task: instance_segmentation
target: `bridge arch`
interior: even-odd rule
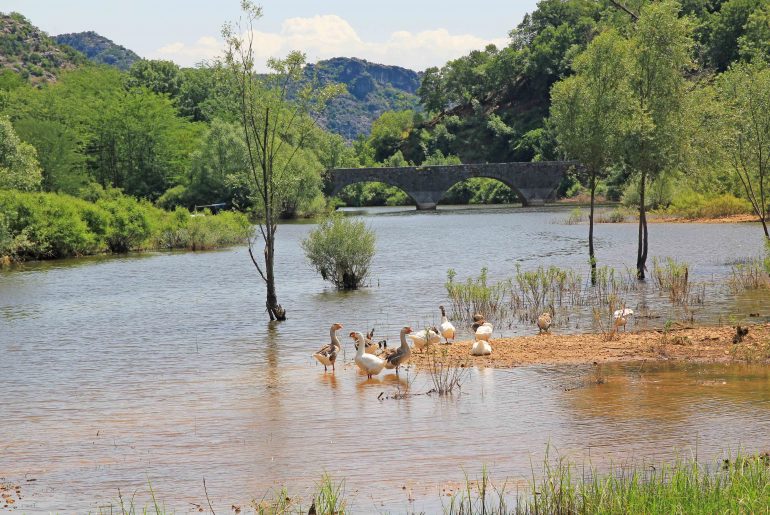
[[[535,203],[542,203],[555,197],[555,191],[567,170],[580,165],[571,161],[554,161],[549,162],[496,163],[488,164],[442,165],[436,166],[347,169],[338,169],[330,170],[331,186],[331,194],[335,195],[345,186],[360,182],[380,182],[400,188],[416,202],[418,210],[433,209],[452,185],[472,177],[484,177],[496,179],[507,185],[521,196],[524,205]]]
[[[519,202],[523,205],[527,205],[527,200],[524,196],[518,189],[515,184],[497,177],[490,177],[483,175],[477,175],[479,176],[469,177],[458,181],[448,187],[439,200],[439,203],[444,203],[452,189],[461,184],[466,183],[474,179],[490,179],[496,184],[504,186],[510,190],[515,198],[515,202]]]
[[[417,201],[411,196],[410,192],[404,189],[402,185],[378,180],[357,180],[348,184],[336,187],[329,193],[329,196],[340,196],[344,194],[346,189],[352,186],[359,185],[374,184],[378,184],[392,188],[394,188],[405,195],[409,202],[413,205],[417,205]]]

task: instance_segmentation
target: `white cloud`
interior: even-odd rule
[[[306,53],[308,60],[312,62],[338,56],[357,57],[384,64],[398,65],[417,70],[423,70],[430,66],[441,66],[447,61],[467,54],[470,50],[483,48],[491,42],[499,47],[507,45],[507,38],[485,39],[469,34],[453,34],[442,28],[418,32],[400,31],[393,32],[385,41],[365,41],[347,21],[336,15],[318,15],[305,18],[289,18],[284,21],[279,32],[254,32],[253,37],[258,63],[264,63],[270,57],[282,57],[292,50],[300,50]],[[223,42],[207,35],[192,44],[174,42],[157,49],[152,57],[172,60],[186,67],[222,54]]]

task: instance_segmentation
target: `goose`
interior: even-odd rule
[[[445,309],[443,305],[439,306],[441,313],[441,322],[439,326],[441,335],[445,338],[447,344],[450,343],[449,340],[450,339],[454,340],[456,332],[454,325],[449,321],[446,315]]]
[[[544,311],[537,319],[537,325],[539,329],[539,333],[541,334],[544,332],[548,333],[550,327],[552,323],[552,318],[550,313]]]
[[[624,306],[621,310],[617,310],[613,313],[614,323],[614,327],[617,331],[617,329],[622,326],[624,331],[626,331],[626,325],[629,317],[634,315],[634,311]]]
[[[365,343],[365,352],[371,354],[377,354],[378,349],[382,348],[382,341],[376,344],[373,340],[374,330],[372,327],[371,331],[367,332],[364,339]],[[355,349],[358,350],[359,345],[356,341],[355,345]]]
[[[480,356],[489,355],[492,353],[492,349],[491,345],[488,341],[484,340],[476,340],[473,344],[470,353],[474,356]]]
[[[329,344],[325,345],[312,355],[317,361],[324,365],[324,371],[326,372],[328,366],[332,366],[333,372],[335,369],[335,364],[338,352],[341,350],[341,346],[336,334],[338,330],[343,328],[343,325],[339,323],[333,323],[330,329],[330,335],[331,341]]]
[[[480,321],[475,322],[472,326],[474,331],[476,340],[480,340],[489,341],[492,335],[493,331],[493,325],[481,318]]]
[[[425,329],[409,334],[409,338],[411,338],[415,349],[419,350],[423,350],[430,344],[436,344],[440,343],[440,335],[439,330],[435,327],[430,327],[432,328]]]
[[[401,344],[398,349],[389,349],[384,357],[386,369],[395,369],[397,375],[400,366],[404,364],[411,357],[411,350],[406,339],[406,335],[412,333],[412,327],[404,326],[400,332],[400,340]]]
[[[364,345],[365,339],[363,334],[359,332],[351,332],[350,337],[354,339],[358,344],[355,358],[355,362],[359,368],[361,370],[366,373],[368,378],[371,379],[373,375],[376,375],[380,373],[385,365],[385,361],[375,355],[364,352],[365,344]]]

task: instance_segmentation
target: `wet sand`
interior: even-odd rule
[[[506,368],[536,364],[583,364],[649,360],[662,361],[684,361],[706,363],[748,362],[757,363],[770,362],[770,323],[750,325],[748,334],[737,344],[732,343],[737,330],[733,326],[711,327],[675,327],[667,331],[657,330],[623,333],[622,329],[609,341],[601,334],[560,335],[554,331],[549,334],[510,338],[491,339],[493,351],[490,356],[470,356],[471,341],[461,341],[448,345],[439,345],[430,347],[439,356],[467,366]],[[413,352],[410,362],[420,368],[427,367],[431,359],[427,350],[425,353]]]

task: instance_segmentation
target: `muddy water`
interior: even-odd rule
[[[377,400],[395,392],[401,380],[389,373],[368,382],[347,365],[333,376],[311,362],[308,354],[324,341],[332,320],[359,331],[374,325],[378,334],[395,343],[398,327],[433,322],[437,304],[445,301],[443,284],[447,267],[464,277],[487,265],[493,278],[510,276],[516,263],[527,269],[542,264],[578,267],[585,261],[584,227],[556,224],[566,212],[477,210],[428,214],[384,212],[365,217],[379,236],[371,288],[342,294],[327,288],[304,262],[298,242],[313,226],[301,224],[282,226],[279,233],[279,295],[291,319],[278,327],[264,322],[262,291],[243,247],[208,253],[157,254],[113,259],[86,259],[33,265],[0,274],[0,477],[23,484],[23,511],[85,512],[116,501],[118,489],[145,502],[148,477],[168,507],[184,512],[205,501],[201,479],[205,477],[212,502],[222,510],[260,496],[277,483],[304,495],[324,471],[343,479],[356,512],[440,509],[440,493],[488,464],[495,476],[523,480],[549,444],[565,454],[598,462],[636,457],[670,459],[675,448],[707,457],[743,447],[752,452],[770,446],[770,381],[765,368],[732,366],[683,367],[642,365],[606,366],[607,384],[591,385],[592,367],[529,368],[471,371],[461,394],[447,399],[421,395],[399,400]],[[689,260],[697,280],[717,282],[729,272],[728,263],[761,253],[761,231],[753,225],[651,225],[651,254]],[[754,295],[735,296],[715,287],[697,315],[706,321],[741,319],[754,312],[768,314],[770,299]],[[616,266],[633,265],[635,228],[629,224],[598,227],[598,254],[601,262]],[[427,377],[417,375],[412,392],[428,391]],[[516,323],[502,334],[527,333],[532,328]],[[353,357],[347,339],[346,358]]]

